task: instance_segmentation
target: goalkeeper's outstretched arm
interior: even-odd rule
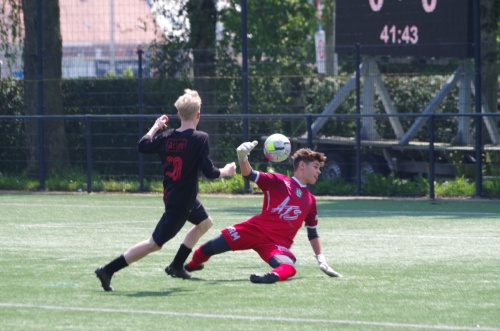
[[[317,259],[319,269],[326,274],[331,277],[341,277],[343,276],[339,273],[335,271],[327,264],[326,257],[323,255],[322,250],[322,246],[319,237],[315,237],[315,238],[310,239],[310,243],[315,255],[316,261]]]
[[[242,176],[247,176],[251,174],[252,168],[248,160],[248,156],[251,151],[256,147],[258,143],[257,141],[252,141],[254,142],[247,142],[243,143],[236,149],[239,163],[240,165]]]
[[[239,162],[242,176],[245,177],[249,176],[252,170],[252,168],[248,160],[247,158],[247,160]]]

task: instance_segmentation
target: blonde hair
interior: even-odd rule
[[[174,105],[179,113],[181,118],[185,120],[190,120],[194,119],[201,108],[201,99],[197,91],[186,89],[184,90],[184,95],[180,96],[177,100]]]
[[[325,153],[314,151],[308,148],[303,148],[298,150],[294,153],[292,157],[294,170],[298,169],[298,164],[302,161],[308,164],[315,161],[319,162],[320,166],[324,166],[326,159]]]

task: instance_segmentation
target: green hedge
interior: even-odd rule
[[[147,78],[142,80],[143,92],[143,106],[139,110],[139,80],[135,78],[65,79],[62,86],[64,114],[71,115],[143,114],[174,113],[173,104],[184,89],[192,87],[192,81],[185,79],[157,79]],[[249,81],[251,114],[267,114],[271,113],[290,114],[303,113],[319,114],[344,84],[348,77],[334,77],[320,78],[316,76],[288,77],[267,76],[263,77],[251,77]],[[144,129],[140,131],[140,122],[136,119],[123,120],[115,119],[99,119],[92,122],[92,135],[94,169],[97,173],[110,176],[136,176],[138,156],[135,149],[138,138],[144,133],[151,121],[143,121]],[[445,76],[428,76],[416,77],[391,76],[383,78],[400,113],[419,113],[422,109],[419,105],[428,102],[446,80]],[[2,120],[1,125],[5,134],[0,135],[0,157],[4,160],[0,167],[0,173],[23,173],[22,163],[26,156],[24,125],[22,121]],[[210,113],[226,114],[241,113],[241,80],[237,75],[230,78],[214,79],[215,102],[218,109]],[[65,123],[66,134],[69,150],[69,158],[73,168],[85,168],[86,156],[85,143],[85,132],[87,123],[83,120],[68,119]],[[5,79],[0,81],[0,115],[23,115],[23,86],[20,80]],[[223,151],[216,155],[220,162],[231,157],[233,149],[241,135],[241,121],[212,121],[209,128],[225,138],[217,140],[217,145]],[[306,130],[305,123],[263,119],[252,120],[251,135],[261,135],[267,132],[283,132],[291,136],[303,134]],[[330,133],[352,135],[354,121],[328,121],[320,133]],[[452,93],[443,104],[439,111],[452,113],[457,112],[456,93]],[[446,135],[456,118],[445,122],[436,123],[437,135]],[[354,113],[354,92],[338,111],[338,113]],[[387,120],[377,121],[377,128],[383,135],[391,130]],[[423,128],[421,139],[427,140],[427,132]],[[378,98],[375,105],[381,109]],[[403,125],[407,128],[410,124],[403,121]],[[17,160],[11,164],[5,160]]]

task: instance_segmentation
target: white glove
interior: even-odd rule
[[[258,143],[257,141],[252,141],[254,142],[246,142],[241,144],[236,150],[237,151],[238,159],[239,162],[243,162],[248,160],[248,154],[256,147]]]
[[[331,277],[342,277],[342,275],[335,271],[327,264],[325,256],[322,254],[320,254],[316,256],[317,262],[318,260],[318,265],[321,271],[322,271],[326,274]]]

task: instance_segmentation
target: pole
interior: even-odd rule
[[[307,123],[307,144],[308,148],[313,149],[313,138],[312,121],[312,117],[311,115],[307,115],[306,119]]]
[[[110,70],[114,72],[117,76],[116,70],[115,59],[115,9],[114,0],[110,0]]]
[[[138,57],[138,107],[137,105],[139,115],[143,115],[143,70],[142,65],[143,67],[143,61],[142,57],[144,52],[141,48],[137,51]],[[142,192],[144,191],[144,158],[142,153],[139,153],[139,191]],[[144,128],[143,118],[140,116],[139,121],[138,135],[139,139],[143,136]]]
[[[361,62],[360,57],[360,45],[356,43],[355,47],[356,53],[356,114],[358,115],[356,118],[356,166],[356,178],[357,176],[356,185],[356,194],[361,196],[361,120],[360,115],[361,115],[360,92],[360,66]]]
[[[87,176],[87,192],[89,195],[92,191],[92,120],[91,115],[87,114],[85,118],[86,127],[86,131],[85,135],[86,139],[86,164],[87,172],[86,170]]]
[[[475,114],[481,114],[482,110],[482,102],[481,69],[482,71],[481,60],[480,19],[480,0],[473,0],[473,19],[474,41],[475,74]],[[478,198],[482,196],[482,116],[479,115],[475,117],[475,129],[476,133],[475,138],[475,156],[476,160],[475,177],[476,190],[475,194]]]
[[[242,114],[248,114],[248,57],[247,34],[247,0],[241,0],[241,28],[242,50],[242,69],[241,73],[242,79]],[[249,129],[248,118],[243,118],[243,141],[249,141]],[[247,179],[245,179],[244,184],[244,190],[247,194],[250,190],[250,186]]]
[[[43,70],[43,23],[42,0],[37,0],[37,76],[37,99],[38,115],[44,116],[44,101]],[[39,165],[39,189],[44,191],[45,187],[45,131],[44,118],[42,117],[38,121],[38,143]]]
[[[435,151],[434,144],[435,137],[434,132],[434,128],[435,118],[434,114],[430,114],[429,131],[429,178],[428,176],[429,184],[429,192],[430,200],[435,200],[435,189],[434,185],[435,175],[435,160],[434,155]]]

